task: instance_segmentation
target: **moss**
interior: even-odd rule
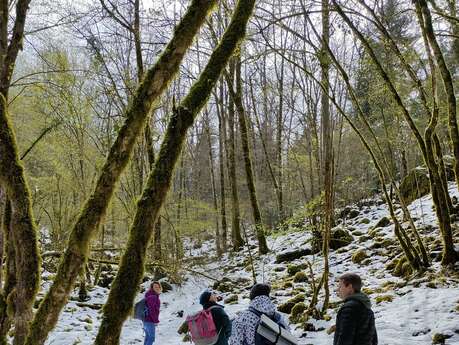
[[[352,262],[353,262],[357,264],[363,263],[361,262],[368,257],[364,249],[359,249],[353,253],[352,258]]]
[[[303,302],[299,302],[294,305],[291,311],[290,322],[291,320],[294,324],[295,323],[301,322],[301,317],[304,312],[307,308],[306,304]]]
[[[238,302],[238,295],[234,294],[232,295],[231,295],[227,298],[224,300],[225,304],[237,304]]]
[[[392,295],[380,295],[375,298],[376,303],[379,304],[383,302],[392,302],[394,298],[394,296]]]
[[[370,222],[371,221],[367,218],[362,218],[359,222],[359,224],[369,224]]]
[[[293,287],[293,286],[292,282],[288,281],[283,284],[283,288],[285,289]]]
[[[376,292],[372,289],[367,287],[363,288],[362,287],[362,292],[366,294],[367,295],[371,295],[375,293]]]
[[[302,271],[303,269],[307,268],[307,265],[305,264],[296,265],[292,264],[289,264],[287,267],[287,271],[288,275],[293,276],[298,272]]]
[[[381,227],[385,227],[389,225],[391,222],[388,217],[383,217],[375,224],[375,228]]]
[[[432,344],[445,344],[445,341],[451,337],[450,335],[446,335],[439,333],[434,333],[432,337]]]
[[[297,303],[302,302],[304,301],[305,297],[305,295],[303,294],[299,294],[288,300],[284,303],[279,305],[278,309],[279,311],[284,313],[289,314],[291,313],[292,309]]]
[[[417,199],[429,193],[430,191],[430,184],[427,169],[418,167],[410,171],[406,177],[402,181],[400,185],[400,192],[402,197],[406,204],[408,204]]]
[[[307,282],[308,280],[308,279],[307,275],[303,272],[297,272],[294,277],[293,281],[297,283],[302,282]]]
[[[350,233],[344,229],[343,229],[339,227],[332,231],[329,244],[330,248],[331,249],[335,250],[346,246],[350,244],[354,239]]]

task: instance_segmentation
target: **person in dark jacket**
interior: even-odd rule
[[[146,292],[145,296],[145,300],[147,309],[145,320],[143,323],[143,327],[145,332],[145,336],[144,345],[152,345],[155,340],[155,334],[156,328],[159,323],[160,302],[159,295],[161,294],[162,290],[161,284],[156,281],[150,285],[150,289]]]
[[[354,273],[345,273],[339,279],[338,288],[337,292],[339,297],[345,301],[339,310],[336,319],[336,327],[333,345],[377,345],[378,343],[374,314],[371,308],[371,303],[367,295],[361,292],[362,283],[360,276]]]
[[[232,328],[230,319],[225,311],[223,306],[217,303],[219,296],[210,290],[206,290],[200,295],[199,302],[203,307],[203,309],[208,309],[212,307],[211,312],[217,331],[219,335],[218,340],[214,345],[228,345],[228,340],[230,337]]]

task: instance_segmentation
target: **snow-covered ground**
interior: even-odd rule
[[[444,344],[459,345],[459,275],[443,272],[438,261],[433,261],[431,270],[425,275],[431,279],[413,279],[407,282],[394,276],[384,268],[390,260],[390,249],[374,247],[374,239],[366,235],[383,216],[388,216],[387,205],[364,206],[360,211],[360,215],[344,225],[354,227],[353,234],[355,240],[345,248],[330,253],[331,274],[330,281],[334,282],[339,275],[347,271],[360,273],[364,280],[364,286],[374,291],[370,297],[373,302],[380,345],[389,345],[432,344],[432,337],[437,332],[451,337]],[[183,311],[185,315],[199,310],[198,295],[214,281],[197,274],[189,274],[185,282],[180,286],[174,286],[173,291],[161,295],[162,306],[156,344],[161,345],[176,345],[183,344],[181,336],[176,331],[185,318],[178,316],[178,312]],[[99,310],[94,310],[87,307],[78,307],[74,301],[70,301],[61,315],[58,325],[51,334],[46,344],[51,345],[91,344],[96,334],[101,315]],[[287,264],[275,264],[275,254],[308,246],[309,233],[297,232],[269,238],[270,254],[256,260],[257,280],[275,284],[284,281],[287,275],[286,270],[282,270]],[[193,268],[217,279],[225,277],[234,280],[242,278],[251,279],[251,273],[244,269],[243,261],[247,255],[246,249],[243,256],[226,256],[221,260]],[[329,335],[324,331],[335,323],[336,310],[330,310],[331,321],[310,320],[318,331],[306,332],[297,326],[292,326],[300,344],[328,345],[333,343],[333,334]],[[425,196],[409,206],[418,228],[435,227],[429,235],[439,237],[430,196]],[[124,325],[121,344],[143,344],[142,324],[137,320],[129,319]],[[238,311],[245,309],[249,303],[247,287],[251,284],[242,282],[233,292],[221,293],[225,298],[236,292],[239,296],[238,303],[224,306],[230,317],[235,317]],[[309,283],[293,283],[291,287],[272,292],[277,304],[281,304],[293,295],[298,288],[305,288],[307,297]],[[323,264],[321,257],[308,255],[291,262],[296,265],[310,261],[318,278]],[[91,298],[88,303],[103,303],[109,293],[107,289],[96,287],[90,293]],[[354,264],[351,260],[352,253],[361,248],[367,252],[369,259],[364,265]],[[394,239],[392,223],[379,231],[379,239]],[[199,250],[191,250],[193,255],[207,255],[211,250],[212,243],[207,242]],[[391,296],[392,301],[375,303],[376,296]],[[450,194],[459,196],[455,186],[451,185]],[[332,301],[338,300],[332,287]]]

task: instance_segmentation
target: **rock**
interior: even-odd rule
[[[388,226],[391,222],[389,218],[388,217],[384,217],[382,218],[375,224],[375,228],[380,227],[384,227]]]
[[[302,271],[302,270],[307,268],[307,266],[306,264],[302,264],[298,265],[290,264],[289,266],[288,264],[287,271],[289,276],[293,276],[298,272]]]
[[[368,256],[365,251],[364,249],[357,249],[359,250],[355,251],[351,258],[353,263],[360,264],[364,259],[368,258]]]
[[[355,218],[360,214],[359,210],[355,209],[351,209],[348,214],[348,219],[353,219]]]
[[[301,318],[303,313],[307,308],[306,304],[303,302],[299,302],[294,305],[291,311],[290,321],[294,323],[296,323],[301,322]]]
[[[307,255],[311,255],[312,253],[311,249],[310,248],[307,248],[303,249],[299,249],[294,251],[286,252],[277,255],[276,258],[276,263],[280,263],[293,261]]]
[[[238,301],[238,295],[234,294],[231,295],[227,298],[224,300],[225,305],[226,304],[236,304]]]
[[[165,293],[166,293],[173,290],[173,288],[171,284],[166,281],[160,281],[161,286],[162,288],[162,292]]]
[[[278,266],[274,268],[274,271],[277,272],[281,272],[286,270],[286,267],[284,266]]]
[[[330,249],[335,250],[346,246],[350,244],[354,239],[350,233],[344,229],[343,229],[339,227],[332,230],[329,243]]]
[[[283,303],[278,306],[278,311],[282,312],[283,313],[290,314],[292,310],[292,309],[297,303],[302,302],[304,301],[305,297],[305,295],[303,294],[299,294],[295,296]]]
[[[362,218],[359,222],[359,224],[369,224],[370,222],[371,221],[367,218]]]
[[[430,184],[428,176],[428,172],[426,168],[421,167],[417,167],[409,172],[407,176],[403,179],[400,185],[400,192],[403,199],[406,204],[409,204],[416,199],[428,194],[430,191]]]
[[[379,304],[383,302],[392,302],[394,298],[394,296],[392,295],[380,295],[375,298],[376,304]]]
[[[294,277],[293,281],[297,283],[302,282],[307,282],[308,280],[308,279],[307,275],[303,272],[297,272]]]
[[[234,284],[233,283],[230,279],[225,277],[222,280],[215,282],[212,288],[221,292],[232,292],[235,288]]]
[[[453,336],[451,335],[447,335],[439,333],[435,333],[432,337],[432,344],[445,344],[445,341]]]

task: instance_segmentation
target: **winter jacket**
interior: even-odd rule
[[[219,336],[218,341],[213,345],[228,345],[228,341],[231,335],[231,322],[226,312],[225,311],[223,306],[218,304],[214,302],[208,302],[203,305],[203,309],[207,309],[211,307],[217,306],[211,309],[211,313],[218,333],[219,331]]]
[[[251,311],[247,310],[242,312],[241,312],[233,322],[232,333],[229,344],[232,345],[255,345],[255,340],[256,330],[261,318]],[[287,323],[281,315],[276,311],[276,307],[271,301],[269,297],[264,295],[255,297],[250,303],[250,307],[272,318],[280,319],[280,324],[287,329],[288,329]]]
[[[156,324],[159,323],[160,302],[159,295],[154,292],[154,291],[150,289],[150,290],[147,291],[145,295],[146,305],[148,309],[148,313],[145,319],[145,322],[152,322]]]
[[[367,295],[360,293],[356,293],[349,296],[344,300],[344,303],[338,312],[336,320],[336,328],[334,336],[334,345],[377,345],[378,343],[374,314],[371,308],[371,303]]]

